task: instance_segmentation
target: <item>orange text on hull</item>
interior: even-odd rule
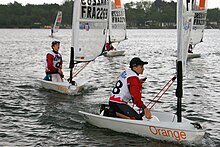
[[[155,135],[169,137],[174,138],[178,141],[185,140],[186,138],[186,133],[183,131],[172,130],[170,129],[158,128],[154,126],[149,126],[150,132]]]

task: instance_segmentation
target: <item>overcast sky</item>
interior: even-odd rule
[[[32,4],[37,4],[50,3],[54,3],[61,4],[66,0],[0,0],[0,4],[7,4],[11,2],[13,3],[15,1],[19,2],[17,3],[22,3],[22,5],[26,5],[27,3]],[[216,8],[216,7],[220,8],[220,0],[208,0],[208,8]],[[139,0],[124,0],[126,3],[132,1],[141,1]],[[169,2],[172,0],[165,0]],[[175,2],[178,0],[174,0]],[[150,0],[153,1],[155,0]]]

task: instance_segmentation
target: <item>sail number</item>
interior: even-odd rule
[[[107,5],[108,0],[81,0],[81,4],[84,5],[94,6],[103,5]]]
[[[204,13],[195,13],[194,18],[194,25],[205,25],[206,21],[206,14]]]
[[[108,13],[107,0],[81,0],[81,18],[86,19],[107,19]]]

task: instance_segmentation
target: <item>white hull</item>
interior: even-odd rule
[[[131,120],[118,118],[108,117],[100,115],[93,114],[85,112],[79,111],[83,116],[86,121],[91,124],[101,128],[105,128],[113,130],[118,132],[135,134],[140,136],[152,138],[159,140],[163,140],[171,142],[192,143],[192,142],[196,143],[197,141],[201,141],[205,133],[205,131],[201,129],[197,129],[191,124],[190,123],[191,121],[184,118],[182,118],[182,123],[177,123],[177,116],[173,114],[165,112],[162,112],[152,111],[152,114],[157,117],[160,121],[153,120],[147,121],[149,120]]]
[[[187,58],[188,59],[194,58],[198,58],[202,56],[200,54],[188,53]]]
[[[120,56],[124,56],[124,52],[126,51],[122,51],[112,50],[111,51],[107,51],[104,55],[106,57],[111,57]]]
[[[56,91],[62,93],[71,95],[75,95],[80,94],[80,93],[83,89],[84,87],[84,83],[78,83],[78,82],[74,85],[73,85],[66,81],[64,82],[55,82],[43,80],[39,79],[38,81],[40,82],[43,88]]]

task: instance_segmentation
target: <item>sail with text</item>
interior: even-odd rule
[[[114,2],[110,3],[110,7],[111,11],[110,10],[109,25],[109,32],[110,42],[119,42],[124,40],[127,39],[126,24],[126,20],[124,4],[122,1],[123,0],[114,0]]]
[[[53,28],[53,33],[59,32],[58,31],[59,29],[61,24],[62,18],[62,11],[58,11],[55,21]]]
[[[84,0],[75,0],[74,5],[73,19],[72,30],[72,37],[71,46],[74,50],[72,60],[74,60],[74,63],[91,61],[95,59],[100,55],[101,55],[104,50],[106,40],[108,13],[108,9],[109,1],[107,0],[101,0],[103,1],[97,0],[90,1]]]
[[[206,23],[207,9],[207,1],[209,0],[192,0],[192,8],[191,8],[194,15],[194,17],[192,29],[190,41],[190,44],[194,46],[199,43],[202,42],[203,42],[204,31]]]

